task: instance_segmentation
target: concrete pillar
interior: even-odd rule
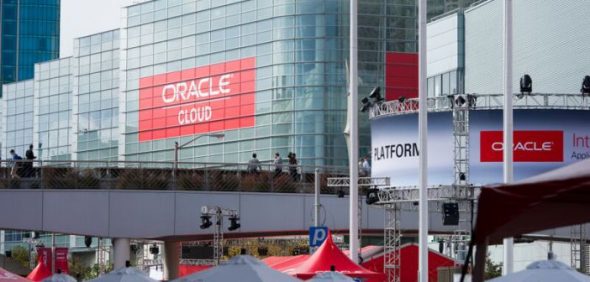
[[[117,269],[124,268],[126,265],[126,261],[130,261],[130,239],[126,238],[116,238],[112,240],[113,242],[114,267],[115,271]]]
[[[163,276],[164,280],[172,280],[178,278],[179,274],[179,270],[180,254],[181,249],[180,242],[174,241],[164,241],[163,259],[164,257],[163,264]]]

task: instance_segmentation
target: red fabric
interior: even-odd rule
[[[387,52],[386,55],[386,84],[385,99],[389,101],[391,100],[395,100],[401,97],[410,98],[418,98],[418,53]]]
[[[590,214],[587,207],[590,203],[590,160],[585,160],[557,170],[515,184],[496,187],[486,187],[482,188],[479,200],[478,209],[474,239],[476,243],[497,242],[504,238],[542,230],[585,223],[590,221]]]
[[[50,277],[52,275],[50,270],[49,267],[42,263],[39,263],[31,272],[27,277],[29,280],[36,281],[41,281],[46,278]]]
[[[516,236],[537,231],[590,222],[590,214],[587,207],[590,203],[590,158],[559,169],[509,185],[482,188],[479,198],[478,210],[473,240],[479,248],[485,250],[487,244],[499,242],[504,238]],[[485,256],[481,255],[476,258],[474,273],[474,281],[480,281],[483,276]]]
[[[334,243],[332,239],[331,232],[328,232],[327,238],[314,254],[294,270],[294,275],[299,278],[306,280],[312,278],[316,273],[321,272],[330,271],[332,266],[334,266],[336,271],[351,277],[357,278],[374,279],[382,279],[374,281],[381,281],[385,278],[383,274],[370,271],[350,260]]]
[[[263,260],[268,266],[278,271],[284,272],[290,274],[299,266],[304,262],[311,256],[308,255],[297,255],[299,256],[276,257],[269,257]]]
[[[401,265],[400,270],[400,282],[414,282],[418,281],[417,277],[418,269],[418,245],[413,244],[401,246],[401,254],[400,261]],[[438,269],[442,267],[451,267],[455,266],[455,261],[435,251],[429,249],[428,262],[429,260],[429,281],[435,282],[438,281]],[[369,260],[361,265],[371,271],[382,272],[384,268],[384,256],[382,255]]]
[[[211,268],[213,266],[205,265],[186,265],[182,264],[180,265],[179,266],[179,277],[183,277],[194,273],[197,273],[204,270]]]
[[[24,278],[10,272],[9,272],[2,268],[0,268],[0,282],[30,282],[30,280]]]

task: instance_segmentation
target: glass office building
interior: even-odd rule
[[[33,66],[35,63],[55,59],[59,57],[60,0],[1,0],[0,11],[1,15],[0,66],[0,84],[29,79],[33,78],[34,70]]]
[[[33,131],[34,105],[34,80],[33,79],[7,84],[3,86],[4,92],[2,99],[2,143],[3,145],[2,156],[9,156],[9,150],[14,149],[16,153],[23,157],[25,152],[33,141]]]
[[[121,114],[125,124],[119,152],[125,160],[157,161],[172,160],[174,141],[190,141],[196,133],[206,133],[224,129],[225,140],[203,138],[181,150],[180,161],[246,163],[255,152],[261,160],[270,160],[276,151],[286,156],[288,152],[296,152],[301,164],[328,165],[345,165],[348,155],[343,134],[346,114],[349,5],[348,1],[338,0],[315,1],[307,0],[191,1],[169,0],[157,0],[134,5],[125,9],[125,20],[121,30],[122,67],[121,72]],[[393,1],[367,0],[359,2],[359,55],[360,95],[368,94],[372,87],[383,84],[385,51],[389,49],[404,51],[416,51],[415,6],[414,1]],[[219,120],[205,124],[195,123],[180,125],[183,104],[170,106],[164,111],[158,111],[158,91],[168,83],[183,82],[183,78],[174,79],[175,75],[201,71],[200,67],[210,70],[214,81],[213,69],[222,69],[218,75],[241,73],[241,95],[247,89],[252,93],[247,102],[241,101],[240,124],[221,114]],[[361,120],[362,145],[368,146],[367,123]],[[244,76],[253,76],[252,82],[245,86]],[[182,109],[174,111],[169,107],[178,107]],[[216,109],[212,104],[214,120]],[[200,102],[196,99],[187,104]]]
[[[80,160],[118,160],[119,122],[119,30],[114,30],[76,39],[74,42],[72,66],[73,132],[72,130],[74,158]]]
[[[72,106],[71,83],[71,58],[65,58],[35,65],[34,91],[34,133],[32,142],[37,150],[37,156],[39,160],[71,160],[71,144],[70,140],[72,136],[71,127]]]

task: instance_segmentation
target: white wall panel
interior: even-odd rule
[[[527,72],[533,78],[533,92],[542,93],[579,93],[581,82],[584,75],[590,74],[590,39],[587,35],[590,19],[587,14],[590,9],[590,1],[582,0],[554,1],[550,0],[513,0],[514,10],[514,71],[513,84],[518,92],[519,78]],[[465,11],[465,85],[467,93],[478,93],[483,94],[502,93],[502,0],[492,0]]]

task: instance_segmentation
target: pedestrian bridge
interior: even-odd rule
[[[256,174],[245,173],[246,165],[180,163],[178,170],[171,163],[87,162],[46,162],[35,164],[35,170],[31,178],[11,179],[7,168],[0,172],[0,229],[30,230],[111,238],[166,239],[191,240],[203,238],[213,232],[212,228],[204,230],[200,229],[201,206],[208,205],[237,210],[240,215],[241,228],[232,232],[226,231],[226,236],[242,237],[299,234],[305,234],[313,221],[315,168],[299,166],[296,178],[286,172],[275,176],[272,165],[263,164],[262,170]],[[327,188],[327,178],[346,175],[346,168],[318,168],[317,176],[321,192],[321,205],[320,222],[334,230],[348,230],[349,202],[346,191],[341,192],[343,198],[339,198],[336,188]],[[363,199],[361,225],[365,231],[381,234],[385,223],[384,210],[377,206],[367,206]],[[410,206],[401,213],[401,228],[407,230],[417,230],[417,208]],[[433,232],[452,232],[457,226],[442,226],[442,216],[434,202],[430,225]],[[465,214],[464,223],[468,221]]]
[[[12,179],[8,167],[0,168],[0,229],[29,230],[110,238],[126,238],[172,240],[196,240],[210,238],[213,228],[202,230],[200,224],[201,207],[206,205],[238,210],[240,217],[241,228],[235,231],[225,231],[225,237],[255,237],[281,235],[304,234],[313,223],[314,199],[314,185],[316,178],[321,192],[321,204],[320,223],[334,230],[348,230],[349,216],[349,199],[346,191],[328,187],[327,178],[346,176],[347,169],[335,167],[297,167],[298,175],[291,175],[287,172],[275,175],[273,165],[263,164],[259,173],[245,173],[247,164],[214,164],[182,163],[175,170],[172,163],[88,162],[61,162],[35,163],[33,177]],[[467,202],[460,203],[460,226],[446,226],[442,224],[441,199],[429,203],[429,228],[431,235],[471,229],[471,213]],[[364,233],[384,234],[385,212],[380,206],[367,205],[362,197],[360,225]],[[417,205],[408,200],[399,212],[400,227],[405,235],[416,232],[418,225]],[[568,238],[570,229],[556,232],[544,232],[554,236]]]

